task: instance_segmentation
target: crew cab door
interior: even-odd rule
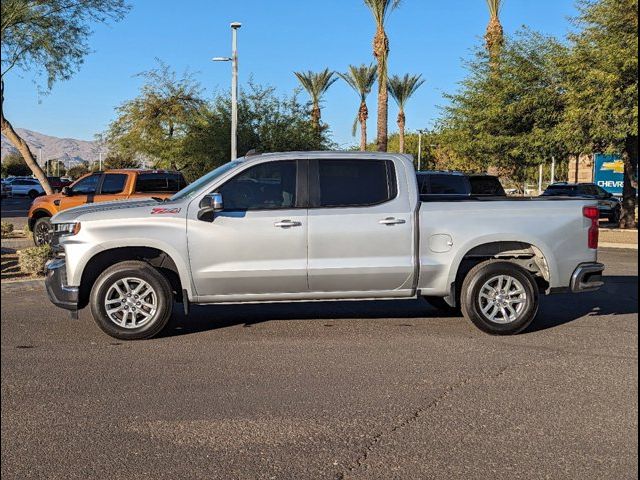
[[[406,180],[403,169],[400,183],[395,161],[351,158],[345,159],[317,159],[310,162],[310,192],[308,261],[309,265],[309,287],[311,292],[332,292],[331,298],[354,298],[372,296],[409,296],[411,292],[415,265],[414,254],[414,232],[412,204],[408,198]]]
[[[73,207],[80,206],[87,203],[92,203],[95,199],[102,176],[102,173],[95,173],[84,176],[69,187],[70,195],[63,196],[54,202],[59,209],[60,210],[65,210]]]
[[[200,301],[250,301],[281,294],[292,296],[307,292],[307,252],[306,161],[285,160],[260,163],[250,166],[215,190],[222,195],[224,210],[207,219],[199,220],[197,214],[200,207],[196,200],[189,206],[187,230],[189,257],[194,285]]]

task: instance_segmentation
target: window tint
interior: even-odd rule
[[[116,194],[121,193],[124,189],[126,181],[128,176],[125,174],[106,174],[104,178],[101,190],[101,194]]]
[[[141,193],[147,193],[154,192],[158,193],[165,192],[170,192],[174,193],[179,191],[186,186],[186,182],[181,174],[177,173],[166,173],[158,172],[156,173],[140,173],[137,178],[135,191]]]
[[[72,190],[74,194],[92,194],[96,192],[97,186],[100,176],[99,174],[98,174],[83,178],[73,185]]]
[[[543,194],[543,196],[577,196],[577,190],[575,186],[565,185],[552,185],[547,188]]]
[[[225,210],[254,210],[295,208],[296,202],[296,178],[297,172],[296,161],[280,161],[260,164],[246,170],[223,185],[218,191],[222,196]]]
[[[396,197],[396,189],[395,170],[392,161],[364,160],[318,160],[319,174],[319,206],[324,207],[366,206],[380,204]]]
[[[420,195],[424,195],[429,193],[429,186],[428,175],[417,175],[418,187],[419,193]]]
[[[470,177],[469,181],[471,185],[471,193],[474,195],[489,195],[500,196],[505,195],[504,190],[500,182],[497,178],[488,176],[486,177],[478,176],[480,177]]]
[[[442,175],[437,174],[429,176],[430,186],[430,194],[435,195],[469,195],[469,187],[467,179],[460,175]]]

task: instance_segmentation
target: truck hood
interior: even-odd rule
[[[81,217],[91,214],[105,214],[112,218],[117,217],[124,217],[128,216],[128,210],[140,208],[159,207],[165,207],[175,202],[161,202],[151,199],[145,199],[143,200],[131,200],[104,202],[83,205],[65,210],[52,217],[52,223],[64,223],[76,221]]]

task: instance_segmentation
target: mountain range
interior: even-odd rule
[[[67,138],[60,138],[21,128],[17,128],[16,131],[27,143],[30,147],[33,154],[38,157],[40,151],[42,155],[42,161],[57,159],[62,160],[68,167],[80,163],[86,163],[98,160],[99,144],[95,141],[90,141]],[[10,153],[17,153],[17,149],[2,135],[1,140],[1,159]]]

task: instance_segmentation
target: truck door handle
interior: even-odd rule
[[[391,217],[389,217],[378,222],[382,225],[392,225],[405,224],[407,220],[402,219],[398,219]]]
[[[289,228],[302,226],[302,223],[297,221],[286,220],[282,220],[282,221],[274,223],[274,227],[283,228]]]

